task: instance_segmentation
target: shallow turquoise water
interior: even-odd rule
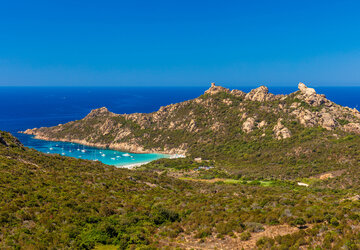
[[[97,160],[109,165],[122,166],[135,164],[147,162],[158,159],[163,158],[169,158],[171,155],[157,154],[140,154],[130,153],[119,151],[107,149],[102,149],[86,146],[80,144],[65,142],[57,142],[34,139],[32,135],[18,134],[16,135],[24,145],[30,148],[33,148],[39,151],[50,154],[60,154],[60,155],[84,159],[91,160]]]

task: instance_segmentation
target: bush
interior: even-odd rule
[[[246,231],[247,232],[244,232],[240,234],[240,238],[242,241],[246,241],[250,239],[251,238],[251,234],[250,233]]]

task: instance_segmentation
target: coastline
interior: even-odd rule
[[[164,153],[164,151],[161,152],[157,151],[149,151],[151,150],[146,151],[142,151],[132,152],[125,150],[122,148],[105,146],[101,144],[91,143],[81,140],[59,140],[51,139],[46,137],[22,132],[18,132],[18,133],[25,134],[30,136],[34,139],[39,140],[51,142],[58,142],[73,143],[86,146],[91,147],[98,149],[113,150],[118,151],[123,153],[144,154],[155,154],[165,156],[160,158],[174,159],[177,158],[183,158],[187,157],[183,154],[171,153]],[[99,161],[107,165],[115,166],[117,168],[122,168],[133,169],[139,166],[147,164],[156,159],[152,159],[154,160],[149,160],[132,163],[126,163],[110,164],[105,162]],[[71,156],[69,157],[73,157],[75,156]]]
[[[152,161],[145,161],[147,162],[142,162],[130,164],[126,164],[122,165],[123,164],[113,165],[118,168],[122,168],[133,169],[140,166],[150,163]],[[169,155],[168,159],[174,159],[181,158],[185,158],[185,155],[181,155],[175,154],[176,155],[172,154],[174,155]]]
[[[130,153],[143,154],[156,154],[177,155],[181,155],[186,156],[186,151],[181,149],[171,149],[167,150],[153,149],[145,149],[141,146],[132,144],[124,143],[126,142],[120,143],[106,144],[96,143],[92,143],[85,140],[73,139],[56,139],[50,138],[46,136],[39,135],[35,133],[30,129],[29,129],[25,131],[21,131],[17,132],[20,133],[35,136],[33,137],[34,139],[57,142],[55,141],[62,142],[76,143],[78,144],[101,149],[108,149],[126,152]]]

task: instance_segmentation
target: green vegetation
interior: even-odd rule
[[[164,107],[155,113],[145,114],[116,115],[103,108],[91,112],[86,118],[59,126],[35,130],[35,134],[53,139],[82,140],[106,147],[125,144],[137,148],[159,151],[186,150],[186,158],[157,160],[131,171],[97,163],[58,156],[50,156],[22,147],[16,139],[5,133],[0,137],[0,197],[5,197],[0,202],[0,248],[81,248],[111,249],[196,248],[197,244],[203,244],[200,248],[208,248],[207,242],[219,242],[218,249],[224,240],[238,246],[247,243],[258,249],[296,249],[300,248],[321,249],[360,249],[360,166],[360,138],[358,134],[346,132],[345,126],[355,129],[359,119],[352,111],[325,100],[322,96],[303,96],[299,91],[286,96],[255,101],[223,91],[215,94],[205,94],[196,99]],[[291,133],[291,138],[277,140],[278,123]],[[243,128],[244,124],[249,119],[254,123],[249,130]],[[297,182],[304,182],[309,186],[300,186]]]
[[[264,238],[256,243],[258,247],[266,247],[271,243],[283,248],[293,245],[318,246],[325,248],[345,246],[359,247],[360,202],[348,199],[355,191],[330,188],[301,188],[289,183],[257,181],[240,179],[226,180],[220,183],[185,180],[169,177],[164,171],[150,170],[138,170],[132,171],[104,165],[100,163],[53,155],[47,155],[21,146],[18,141],[7,133],[2,132],[0,147],[0,222],[0,248],[76,248],[119,249],[147,247],[162,248],[176,243],[178,238],[187,235],[205,242],[209,236],[216,236],[220,239],[238,233],[242,241],[251,240],[251,235],[263,231],[265,226],[273,226],[286,224],[297,226],[312,225],[288,236],[279,236],[270,239]]]

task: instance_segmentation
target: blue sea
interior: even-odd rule
[[[60,142],[51,142],[33,139],[32,136],[16,133],[30,128],[55,125],[84,118],[92,109],[106,106],[110,111],[117,113],[150,112],[158,110],[162,106],[195,98],[203,93],[208,87],[0,87],[0,130],[8,131],[20,139],[24,145],[46,153],[55,153],[73,157],[101,161],[106,164],[118,166],[141,163],[169,156],[157,154],[135,154],[111,150],[95,148],[72,143]],[[323,87],[314,87],[318,93],[326,94],[327,98],[339,104],[357,109],[360,104],[360,87]],[[292,87],[269,87],[270,92],[277,94],[287,94],[297,90],[296,86]],[[239,89],[247,92],[258,86],[224,86],[233,89]]]

